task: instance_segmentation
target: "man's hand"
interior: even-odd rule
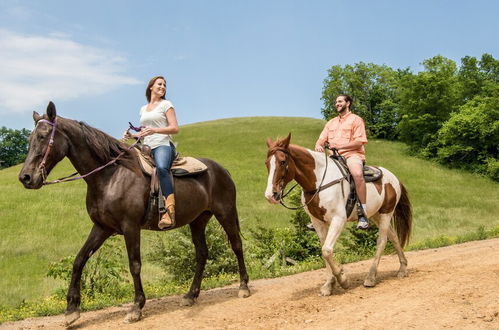
[[[323,146],[319,145],[316,145],[315,147],[315,151],[322,152],[324,152],[324,150]]]

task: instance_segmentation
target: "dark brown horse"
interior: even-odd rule
[[[142,173],[135,153],[130,151],[128,146],[104,133],[83,123],[57,116],[54,104],[50,102],[44,115],[33,112],[35,127],[29,139],[29,149],[27,157],[18,179],[29,189],[38,189],[42,187],[46,177],[58,162],[67,157],[80,174],[88,173],[120,155],[119,159],[113,164],[84,178],[87,184],[86,204],[88,213],[94,224],[86,241],[74,261],[72,277],[67,296],[66,323],[70,324],[79,318],[80,292],[80,281],[83,269],[90,256],[95,253],[107,238],[114,234],[124,235],[135,292],[134,303],[125,318],[126,323],[139,320],[146,300],[141,281],[140,229],[160,230],[149,226],[146,222],[149,199],[150,179]],[[220,165],[210,159],[199,159],[208,167],[207,171],[194,177],[186,177],[175,181],[175,193],[177,202],[176,227],[189,224],[196,253],[197,264],[192,285],[183,300],[183,305],[192,305],[199,294],[203,272],[208,255],[208,251],[205,236],[205,228],[213,214],[226,232],[239,264],[240,282],[239,297],[248,297],[250,293],[248,287],[248,276],[245,266],[236,205],[236,190],[228,172]]]

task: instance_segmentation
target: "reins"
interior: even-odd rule
[[[37,123],[42,122],[49,124],[52,128],[52,130],[48,146],[43,159],[39,166],[42,175],[43,181],[43,185],[47,185],[78,180],[89,176],[115,163],[121,157],[127,152],[137,145],[141,141],[139,139],[125,150],[121,152],[114,158],[105,164],[85,174],[75,177],[79,173],[77,172],[70,175],[51,181],[46,181],[47,177],[45,170],[45,163],[54,143],[54,139],[55,133],[57,126],[57,122],[55,117],[54,122],[44,119],[39,120]],[[137,129],[130,124],[130,129]]]
[[[325,160],[326,164],[324,172],[320,183],[318,188],[312,191],[304,192],[306,194],[313,194],[309,201],[297,207],[290,207],[284,204],[283,199],[299,184],[297,183],[284,194],[280,199],[280,204],[284,207],[290,210],[297,210],[302,209],[310,204],[311,202],[316,196],[319,192],[332,186],[340,182],[345,179],[344,174],[341,178],[334,180],[323,186],[323,183],[327,172],[328,164],[328,157],[327,153],[323,153],[325,154]],[[327,148],[333,151],[333,153],[337,154],[337,150],[333,148]],[[278,151],[282,151],[279,148]]]

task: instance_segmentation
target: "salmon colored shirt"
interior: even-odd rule
[[[344,144],[355,141],[359,141],[366,145],[367,141],[365,126],[363,119],[357,115],[350,112],[342,117],[338,116],[332,119],[327,122],[316,143],[316,145],[324,145],[326,141],[332,146],[334,142],[340,144]],[[359,149],[355,150],[341,151],[339,153],[346,158],[353,156],[358,156],[360,159],[365,160],[365,150],[363,144]]]

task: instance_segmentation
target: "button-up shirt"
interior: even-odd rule
[[[356,141],[366,144],[367,142],[367,138],[365,130],[365,125],[363,119],[357,115],[350,112],[341,117],[339,115],[327,122],[316,143],[316,145],[324,145],[326,140],[332,147],[333,143],[344,144]],[[362,144],[357,150],[340,150],[339,153],[346,158],[353,156],[358,156],[360,159],[365,160],[365,150]]]

